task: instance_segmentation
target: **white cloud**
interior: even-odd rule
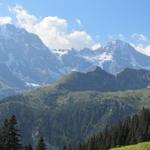
[[[0,25],[7,24],[11,24],[12,23],[12,19],[10,17],[6,16],[7,17],[0,17]]]
[[[142,34],[135,33],[131,35],[131,37],[136,39],[140,41],[148,41],[147,37],[146,36]]]
[[[83,25],[80,19],[76,19],[75,21],[78,26],[83,27]]]
[[[73,48],[76,47],[77,49],[90,48],[88,47],[92,48],[95,44],[93,40],[92,41],[92,37],[85,32],[83,31],[75,31],[67,35],[67,38],[70,42],[71,43]]]
[[[16,25],[17,25],[24,28],[29,32],[37,34],[41,39],[49,48],[54,49],[67,49],[74,48],[79,50],[85,48],[91,48],[94,50],[101,47],[100,43],[95,42],[93,39],[87,32],[83,31],[79,31],[74,29],[71,31],[69,31],[69,24],[67,20],[56,16],[48,16],[41,19],[31,14],[21,6],[19,5],[14,6],[16,7],[9,8],[10,12],[15,14],[16,20]],[[141,44],[135,45],[132,44],[136,49],[142,53],[150,56],[150,45],[144,46],[146,45]],[[148,41],[147,37],[142,34],[139,34],[135,33],[131,35],[132,38],[137,39],[142,42]],[[113,35],[109,35],[109,40],[119,39],[121,40],[125,40],[126,42],[126,37],[122,34],[115,34]],[[12,23],[12,18],[8,17],[0,17],[0,24]],[[82,23],[80,19],[76,19],[75,22],[78,26],[83,27]]]
[[[23,7],[19,5],[14,6],[16,7],[9,7],[9,11],[15,14],[15,16],[17,20],[17,25],[18,25],[24,28],[31,28],[31,26],[35,25],[37,21],[37,18],[33,15],[29,14],[24,8],[23,10]]]
[[[79,50],[85,48],[92,48],[93,46],[99,44],[97,43],[96,43],[88,33],[84,31],[78,31],[74,30],[70,32],[69,31],[68,26],[68,22],[66,19],[60,18],[56,16],[50,16],[40,19],[33,15],[29,14],[22,6],[16,5],[15,7],[11,8],[9,8],[10,12],[13,12],[15,15],[17,21],[17,25],[26,29],[28,31],[37,34],[45,44],[46,45],[50,48],[53,49],[67,49],[74,48]],[[78,18],[75,22],[79,24],[77,25],[82,25],[81,21]]]

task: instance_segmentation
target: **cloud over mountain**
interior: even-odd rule
[[[84,26],[79,18],[75,19],[74,24],[76,25],[73,27],[69,27],[71,26],[71,22],[63,18],[61,18],[57,16],[47,16],[42,18],[30,13],[20,5],[16,5],[13,7],[9,7],[10,16],[0,17],[0,25],[7,24],[12,24],[12,23],[22,28],[24,28],[29,32],[37,34],[48,48],[53,49],[69,49],[73,48],[77,50],[80,50],[85,48],[96,49],[102,46],[100,43],[95,41],[93,37],[87,32],[84,30]],[[139,33],[134,33],[126,37],[126,35],[120,33],[118,34],[110,34],[107,38],[107,40],[114,40],[119,39],[131,43],[137,51],[150,56],[150,42],[148,38],[148,37],[143,34]],[[9,17],[12,16],[12,13],[14,17]]]
[[[69,25],[68,21],[66,19],[60,18],[56,16],[48,16],[41,19],[31,14],[21,6],[19,5],[17,5],[14,7],[9,8],[10,12],[15,14],[16,19],[17,21],[17,25],[24,28],[28,31],[36,34],[40,37],[45,44],[47,46],[52,49],[67,49],[74,48],[79,50],[85,48],[85,47],[90,48],[91,48],[98,44],[93,39],[87,32],[83,31],[79,31],[74,29],[71,31],[68,30]],[[79,24],[79,20],[78,18],[78,22]],[[81,20],[80,23],[81,25]]]

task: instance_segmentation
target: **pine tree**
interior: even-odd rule
[[[46,150],[46,145],[43,138],[41,137],[38,141],[36,148],[36,150]]]
[[[9,129],[8,127],[9,132],[9,136],[8,143],[9,149],[14,150],[20,150],[21,149],[20,138],[21,137],[19,133],[19,130],[17,128],[17,121],[15,116],[14,115],[10,118],[9,123]]]
[[[62,150],[67,150],[67,147],[65,146],[63,146]]]
[[[68,150],[72,150],[72,147],[69,143],[68,148]]]
[[[25,150],[33,150],[32,146],[30,144],[26,146],[25,145]]]
[[[1,150],[21,150],[20,137],[19,130],[17,128],[17,121],[15,116],[13,115],[9,120],[5,120],[4,124],[1,130],[0,146]]]

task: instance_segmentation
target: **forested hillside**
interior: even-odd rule
[[[0,150],[33,150],[33,148],[31,144],[24,145],[22,142],[22,139],[21,132],[18,128],[17,124],[17,120],[15,116],[13,114],[9,119],[5,119],[5,121],[4,121],[2,126],[0,128]],[[46,150],[47,148],[47,147],[44,141],[43,137],[40,137],[35,147],[35,150]]]
[[[119,147],[125,145],[129,145],[143,142],[148,141],[150,141],[150,110],[148,109],[143,108],[141,112],[131,117],[129,117],[124,121],[119,122],[118,124],[111,127],[106,127],[105,130],[96,135],[91,138],[84,144],[80,144],[77,149],[78,150],[107,150],[110,148],[115,147]],[[142,150],[144,149],[139,149]]]
[[[116,124],[119,120],[123,120],[128,116],[134,114],[140,110],[141,110],[143,106],[150,108],[150,94],[149,89],[121,92],[109,92],[105,93],[90,91],[79,92],[59,91],[51,86],[46,88],[42,88],[32,92],[21,95],[16,96],[7,98],[0,102],[0,122],[3,122],[5,118],[15,114],[18,119],[18,124],[22,132],[23,140],[24,144],[30,143],[34,144],[39,135],[43,135],[48,143],[56,147],[70,143],[70,144],[75,145],[86,140],[91,136],[99,131],[102,131],[107,125],[111,125]]]

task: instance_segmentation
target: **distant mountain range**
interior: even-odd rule
[[[150,57],[138,52],[128,43],[118,40],[110,42],[109,44],[96,50],[86,49],[86,48],[80,51],[74,49],[66,50],[52,50],[47,48],[40,39],[37,35],[28,32],[24,29],[21,29],[13,25],[8,24],[6,25],[0,25],[0,71],[1,69],[0,78],[0,98],[20,92],[26,90],[45,85],[50,84],[61,78],[63,76],[73,71],[88,72],[94,70],[98,66],[110,73],[115,74],[126,68],[143,69],[150,70]]]
[[[110,73],[114,73],[114,74],[126,68],[143,69],[145,69],[150,70],[150,65],[149,67],[150,61],[150,56],[145,55],[137,51],[133,46],[126,42],[120,40],[116,40],[109,43],[107,45],[100,48],[96,50],[86,49],[84,49],[80,51],[78,51],[74,49],[66,51],[62,50],[56,51],[59,53],[57,53],[63,61],[64,62],[66,62],[66,66],[68,64],[77,64],[71,67],[74,68],[72,69],[79,71],[88,71],[94,66],[98,66]],[[81,62],[84,62],[82,66],[83,66],[83,69],[78,68],[78,66],[82,64]],[[91,65],[90,65],[87,63],[91,63]]]

